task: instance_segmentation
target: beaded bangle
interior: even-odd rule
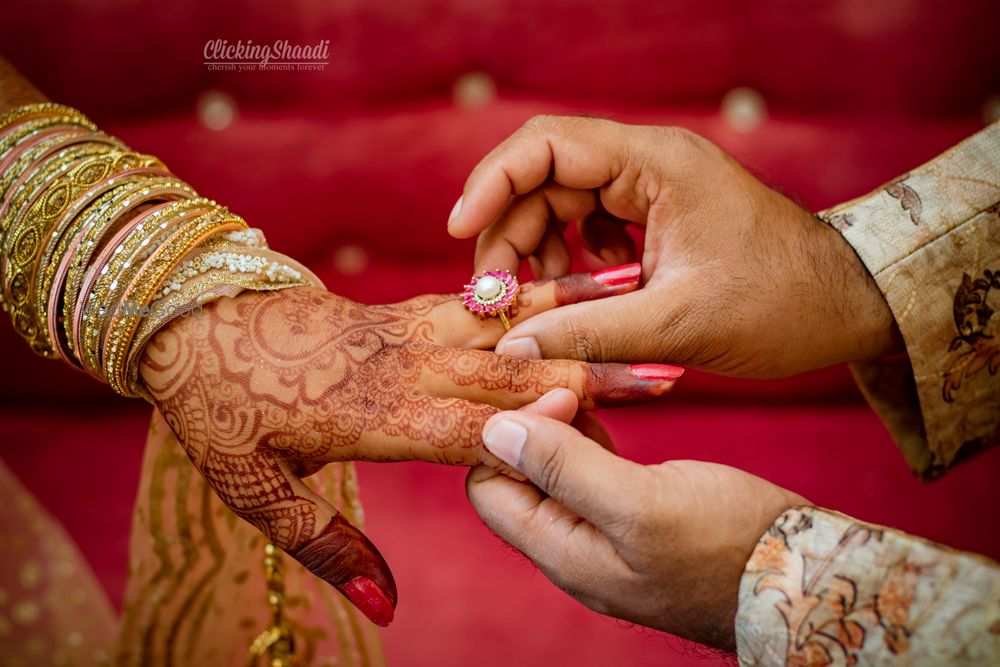
[[[195,220],[178,231],[166,242],[156,250],[130,284],[123,297],[123,303],[148,305],[151,297],[174,266],[193,249],[209,237],[220,232],[245,229],[247,225],[243,219],[228,213],[220,218],[210,215]],[[105,343],[102,359],[105,376],[112,389],[125,396],[131,396],[125,375],[128,349],[139,325],[139,316],[113,317]]]
[[[268,251],[261,249],[254,251],[229,246],[218,249],[210,247],[204,247],[190,258],[183,260],[170,276],[166,278],[160,290],[151,297],[154,302],[181,288],[186,281],[213,270],[220,270],[233,274],[255,274],[264,282],[293,282],[302,279],[302,273],[288,264],[267,255]]]
[[[148,202],[166,201],[195,197],[194,190],[182,182],[168,176],[164,177],[167,172],[157,169],[132,169],[112,177],[96,185],[73,204],[56,226],[43,252],[36,278],[35,288],[37,315],[41,326],[46,327],[55,352],[62,356],[59,349],[61,345],[57,317],[63,282],[69,267],[68,261],[56,263],[53,259],[69,257],[68,246],[79,237],[78,232],[87,221],[81,213],[95,198],[108,191],[118,194],[107,217],[116,220],[123,218],[138,207]]]

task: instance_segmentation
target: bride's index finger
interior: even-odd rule
[[[549,180],[569,188],[591,190],[611,183],[622,170],[624,146],[618,124],[607,120],[579,117],[535,116],[485,157],[474,169],[467,180],[462,195],[454,206],[448,222],[449,233],[458,238],[472,237],[487,228],[501,213],[513,197],[531,192]]]

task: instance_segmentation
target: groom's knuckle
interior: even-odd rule
[[[539,133],[543,134],[552,129],[558,124],[560,117],[549,114],[538,114],[528,119],[523,126],[523,129],[529,132]]]
[[[565,458],[559,448],[550,448],[541,454],[538,465],[537,480],[542,489],[546,490],[549,495],[556,495],[562,482],[565,465]]]
[[[602,359],[600,342],[593,329],[577,322],[570,321],[564,325],[564,334],[567,351],[576,359],[600,361]]]

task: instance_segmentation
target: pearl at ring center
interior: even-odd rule
[[[502,287],[501,281],[497,277],[487,275],[478,279],[475,286],[475,295],[482,300],[489,300],[495,298],[501,293]]]

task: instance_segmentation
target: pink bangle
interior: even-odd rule
[[[90,294],[101,274],[102,270],[123,240],[129,236],[136,228],[152,215],[178,203],[173,202],[144,212],[127,223],[106,243],[95,261],[89,266],[82,282],[75,309],[72,335],[74,353],[82,368],[84,365],[80,357],[82,345],[81,337],[82,319],[85,312]],[[185,211],[170,222],[175,225],[191,216],[204,214],[210,210],[205,206]],[[98,369],[85,369],[103,382],[104,378],[97,373]]]
[[[34,159],[34,161],[25,168],[18,177],[10,186],[0,204],[0,220],[2,220],[7,210],[19,189],[41,168],[45,158],[56,152],[81,141],[86,141],[85,136],[90,134],[84,130],[67,133],[65,139],[54,144]],[[45,136],[40,142],[47,138]]]
[[[49,287],[47,307],[47,327],[57,355],[72,366],[71,360],[72,354],[62,345],[62,338],[58,334],[58,310],[64,286],[72,260],[75,256],[83,239],[92,228],[94,224],[82,226],[77,232],[67,246],[67,251],[63,254],[52,283]],[[118,186],[122,180],[140,174],[159,175],[170,176],[169,172],[158,168],[137,168],[120,173],[108,178],[96,185],[75,203],[63,218],[71,220],[79,215],[83,210],[100,196]],[[175,194],[179,199],[188,196],[187,192],[177,189],[173,191],[158,191],[155,197],[171,197]],[[116,218],[126,215],[147,200],[139,198],[131,205],[117,214]],[[145,216],[168,205],[176,199],[171,199],[144,212],[139,215]],[[145,184],[139,183],[136,187],[141,187]]]
[[[18,160],[22,155],[41,142],[54,135],[64,133],[79,133],[80,128],[73,126],[54,126],[38,131],[35,135],[25,139],[20,143],[12,147],[0,163],[0,174],[4,173],[8,167]]]
[[[21,226],[21,222],[36,203],[44,194],[47,188],[45,183],[39,185],[35,192],[30,193],[27,201],[22,205],[18,211],[14,211],[9,225],[2,224],[6,215],[15,198],[17,190],[44,166],[46,157],[59,150],[67,150],[75,144],[85,144],[90,143],[105,144],[115,147],[120,146],[118,142],[109,137],[96,137],[88,133],[84,135],[70,137],[50,149],[45,151],[18,180],[11,190],[0,208],[0,229],[4,230],[0,242],[7,243]],[[10,297],[7,288],[8,253],[0,253],[0,279],[3,283],[3,294],[5,302],[9,303]],[[82,156],[78,159],[73,160],[71,164],[75,164],[84,160],[90,156]],[[52,176],[57,177],[58,173]]]

